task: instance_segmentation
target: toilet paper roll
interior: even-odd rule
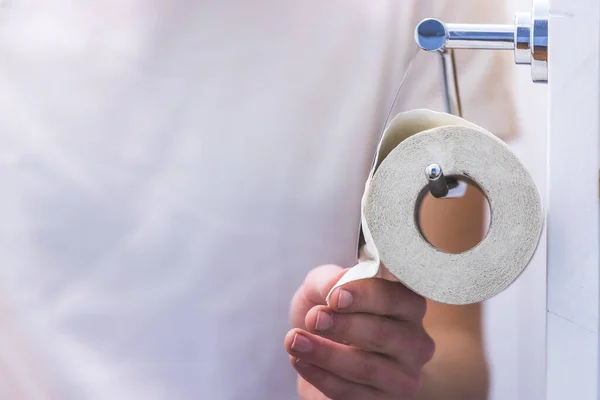
[[[383,276],[382,264],[400,281],[416,293],[435,301],[451,304],[468,304],[486,300],[506,289],[522,272],[530,261],[538,245],[543,225],[543,213],[539,194],[532,178],[524,166],[506,144],[489,132],[459,117],[426,110],[416,110],[396,116],[385,131],[379,144],[373,166],[366,184],[361,204],[361,241],[359,245],[359,262],[344,275],[331,290],[353,280]],[[419,204],[428,187],[424,169],[433,162],[441,165],[445,175],[460,178],[477,185],[487,197],[491,212],[489,230],[481,242],[470,250],[457,254],[446,253],[432,246],[423,236],[418,226],[416,215]]]

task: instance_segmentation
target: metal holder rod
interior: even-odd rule
[[[433,18],[426,19],[420,22],[415,30],[415,40],[420,47],[427,51],[446,51],[450,49],[505,50],[513,50],[516,64],[526,64],[531,65],[532,82],[547,83],[548,79],[548,28],[549,8],[547,0],[539,0],[534,2],[532,13],[516,13],[513,24],[507,25],[466,24],[446,23]]]
[[[448,35],[445,47],[456,49],[479,49],[502,50],[510,50],[514,49],[514,42],[515,28],[511,25],[492,25],[470,24],[446,24]]]
[[[455,56],[454,50],[450,48],[439,51],[440,59],[440,64],[442,71],[444,99],[446,112],[450,114],[462,117],[462,107],[458,83]],[[457,180],[449,179],[443,175],[441,166],[437,164],[432,164],[427,167],[426,172],[430,192],[435,198],[444,199],[457,198],[462,197],[466,193],[467,187],[467,183]]]
[[[440,65],[441,65],[445,99],[445,105],[446,111],[450,114],[462,117],[462,107],[457,77],[455,57],[453,49],[445,49],[439,52],[440,56]]]

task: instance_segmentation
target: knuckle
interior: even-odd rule
[[[352,380],[362,383],[368,383],[372,382],[376,380],[379,374],[379,369],[377,365],[372,358],[366,353],[362,353],[361,358],[360,356],[359,361],[355,366],[353,373]]]
[[[382,296],[385,302],[385,315],[392,315],[396,314],[399,305],[404,302],[403,298],[402,291],[407,289],[403,285],[399,283],[395,283],[385,282],[385,287],[388,289],[380,291],[385,295]]]
[[[375,350],[377,351],[385,349],[389,347],[390,342],[396,338],[395,332],[387,321],[378,321],[372,325],[372,332],[368,336],[369,345]]]
[[[305,277],[303,284],[304,286],[313,287],[319,287],[323,285],[324,279],[331,278],[338,274],[342,271],[342,268],[336,265],[330,264],[326,264],[315,267],[309,271]]]
[[[435,351],[436,346],[434,340],[425,332],[423,336],[420,340],[419,347],[419,358],[424,364],[428,362],[433,358]]]
[[[402,367],[396,366],[392,373],[386,377],[384,384],[388,392],[396,398],[407,399],[412,399],[420,393],[421,387],[421,374],[417,371],[407,371]]]
[[[416,319],[423,319],[425,316],[427,309],[427,303],[425,298],[416,294],[413,294],[412,305],[412,313]]]
[[[329,398],[334,399],[342,398],[348,391],[348,385],[335,380],[332,376],[328,376],[323,378],[321,382],[319,382],[318,388],[323,394]]]
[[[321,343],[316,345],[317,348],[312,352],[315,361],[318,365],[322,367],[326,367],[331,364],[331,361],[333,357],[333,353],[334,349],[330,345]]]
[[[401,393],[402,396],[406,396],[412,398],[418,395],[420,391],[421,387],[421,381],[420,377],[406,377],[402,384]]]
[[[354,399],[355,388],[353,384],[339,380],[332,375],[324,375],[314,381],[314,388],[329,399],[332,400],[350,400]],[[306,392],[311,396],[307,396],[306,399],[314,399],[315,394],[314,390]]]
[[[354,394],[355,390],[348,384],[341,384],[331,388],[325,393],[324,393],[329,399],[334,400],[348,400],[353,399]]]
[[[385,286],[387,290],[381,290],[378,295],[385,301],[386,314],[391,315],[396,315],[403,314],[410,319],[421,319],[425,317],[427,306],[426,299],[411,290],[403,284],[399,282],[386,282]]]
[[[339,338],[343,340],[343,341],[347,340],[352,333],[354,324],[355,316],[350,314],[347,315],[343,314],[335,314],[334,312],[333,329]]]
[[[338,266],[333,264],[322,264],[324,265],[319,265],[315,267],[310,270],[307,276],[307,278],[318,278],[320,274],[324,273],[323,272],[327,273],[333,271],[341,270],[342,269]]]

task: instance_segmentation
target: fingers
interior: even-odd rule
[[[292,364],[298,373],[303,379],[299,384],[304,385],[304,387],[299,387],[299,392],[303,394],[303,399],[321,399],[325,395],[328,399],[337,400],[373,400],[392,399],[388,397],[382,397],[382,393],[372,388],[347,381],[327,371],[296,358],[292,358]]]
[[[325,265],[314,269],[307,275],[303,284],[298,289],[292,299],[289,313],[291,326],[297,328],[304,328],[304,322],[307,311],[316,305],[325,304],[325,298],[330,289],[342,274],[344,270],[338,266],[332,265]]]
[[[435,346],[433,341],[420,324],[369,314],[349,314],[335,313],[327,306],[316,306],[309,311],[306,317],[305,324],[308,330],[337,342],[351,344],[369,351],[384,354],[392,357],[402,364],[410,368],[419,369],[433,357]]]
[[[413,396],[417,391],[420,385],[420,380],[419,376],[408,374],[401,365],[390,358],[354,347],[345,345],[296,329],[289,332],[285,341],[286,348],[291,355],[301,360],[302,366],[307,365],[318,368],[335,377],[353,384],[362,385],[377,391],[369,393],[381,392],[379,399],[384,392],[394,397],[407,396]],[[330,385],[341,384],[340,380],[334,380],[328,375],[322,374],[318,376]],[[304,378],[314,385],[315,377],[309,378],[308,375]],[[317,374],[314,369],[310,368],[311,373]]]
[[[298,374],[311,383],[311,385],[329,399],[336,400],[392,400],[393,398],[388,396],[381,392],[372,388],[347,381],[338,377],[333,374],[313,365],[306,363],[299,359],[294,365]]]
[[[315,304],[325,304],[326,296],[334,285],[347,270],[335,265],[323,265],[312,270],[308,273],[302,286],[303,294],[307,300]]]
[[[334,290],[327,307],[325,299],[330,290],[346,271],[338,267],[329,265],[312,270],[292,301],[292,315],[297,327],[306,327],[308,331],[296,328],[289,332],[285,340],[285,346],[299,375],[299,393],[311,400],[325,400],[322,396],[334,400],[411,398],[419,392],[421,369],[433,356],[435,345],[423,327],[423,320],[426,310],[426,301],[399,282],[375,278],[350,282]]]
[[[342,313],[369,313],[404,320],[421,321],[425,315],[426,309],[426,300],[400,283],[377,278],[371,278],[350,282],[334,290],[331,295],[329,305],[334,311]]]

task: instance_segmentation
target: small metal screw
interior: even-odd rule
[[[432,195],[437,198],[443,198],[448,194],[449,190],[444,174],[440,165],[435,163],[427,166],[425,172],[428,182],[429,190]]]

